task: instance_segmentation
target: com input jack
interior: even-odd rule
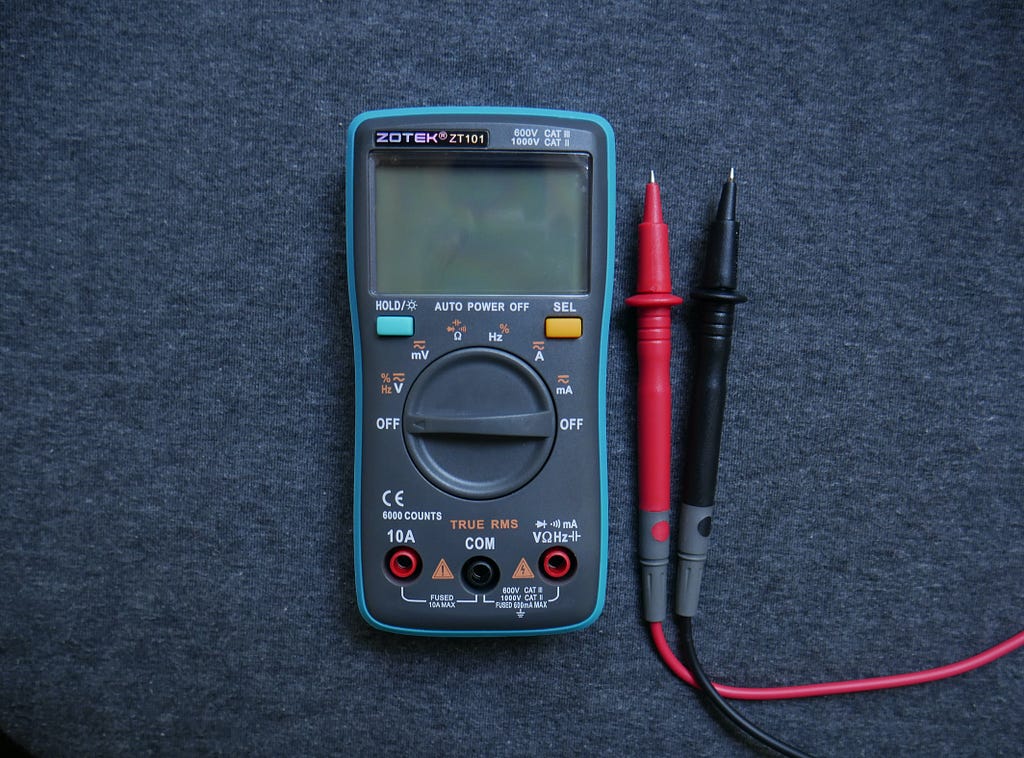
[[[389,576],[397,581],[411,581],[419,575],[422,567],[422,561],[418,553],[415,549],[405,546],[400,546],[391,550],[386,556],[386,569]]]
[[[548,549],[541,555],[539,566],[541,572],[548,580],[558,581],[570,578],[576,570],[576,558],[572,551],[567,548],[557,546]]]
[[[461,573],[463,582],[471,592],[485,593],[495,588],[500,580],[500,571],[496,563],[491,559],[485,556],[478,556],[468,559],[463,565]]]

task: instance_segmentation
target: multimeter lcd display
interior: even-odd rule
[[[535,294],[583,294],[589,290],[590,158],[587,154],[417,154],[374,150],[372,159],[374,291],[389,294],[461,294],[496,295]]]

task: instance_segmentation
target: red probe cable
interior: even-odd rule
[[[683,301],[672,293],[667,225],[663,221],[660,192],[652,170],[646,189],[643,220],[638,228],[638,261],[637,294],[627,299],[627,304],[638,308],[637,322],[638,380],[637,414],[640,457],[639,466],[640,556],[643,572],[643,609],[656,650],[667,667],[690,686],[697,686],[693,676],[674,654],[664,635],[666,577],[669,552],[669,533],[671,445],[671,387],[670,383],[671,333],[670,309]],[[1024,630],[1010,638],[974,656],[946,665],[916,672],[851,680],[765,688],[741,687],[714,683],[715,690],[724,697],[743,700],[781,700],[889,689],[937,681],[974,670],[1024,646]]]
[[[974,656],[947,665],[915,672],[851,680],[787,686],[759,688],[743,687],[714,683],[715,690],[724,697],[741,700],[777,700],[816,697],[828,695],[845,694],[902,687],[932,682],[962,674],[981,667],[1024,646],[1024,630],[1010,638]],[[677,676],[691,686],[696,686],[693,676],[674,654],[665,637],[661,622],[651,622],[650,627],[655,647],[667,667]]]

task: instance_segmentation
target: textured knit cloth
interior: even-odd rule
[[[711,676],[732,684],[767,685],[884,674],[938,665],[978,652],[1024,628],[1024,11],[1020,3],[769,2],[369,3],[289,2],[57,3],[13,1],[0,9],[0,730],[37,755],[756,755],[658,662],[639,617],[636,555],[633,314],[622,302],[634,285],[636,224],[648,169],[657,170],[673,241],[676,291],[692,286],[711,208],[731,165],[736,167],[742,228],[740,287],[751,300],[738,309],[713,545],[697,625],[697,642]],[[369,629],[356,610],[352,561],[353,356],[345,277],[344,128],[362,110],[422,105],[530,106],[599,112],[615,127],[618,150],[617,270],[609,362],[610,552],[606,611],[588,631],[546,638],[461,640],[398,637]],[[811,701],[741,704],[749,718],[791,743],[823,755],[1020,755],[1024,722],[1024,652],[966,676],[918,688]],[[689,362],[685,309],[678,310],[675,368],[678,408],[684,408]]]

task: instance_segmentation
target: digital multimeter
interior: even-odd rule
[[[505,635],[553,633],[582,628],[597,619],[604,603],[607,530],[607,476],[605,442],[605,365],[614,255],[614,141],[609,123],[591,114],[535,109],[427,108],[364,112],[348,127],[346,205],[349,289],[354,338],[356,383],[354,538],[358,606],[370,625],[393,632],[440,635]]]

